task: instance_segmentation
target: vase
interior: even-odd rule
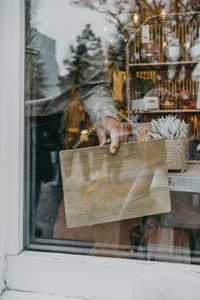
[[[185,49],[180,43],[178,39],[173,39],[169,41],[167,46],[164,47],[164,58],[169,62],[177,62],[183,60],[185,56]]]
[[[198,38],[195,42],[194,46],[190,49],[190,55],[193,61],[194,60],[198,60],[196,61],[200,60],[200,39]]]
[[[180,89],[180,93],[178,95],[178,99],[177,97],[179,109],[191,109],[193,101],[193,97],[192,92],[185,87]]]

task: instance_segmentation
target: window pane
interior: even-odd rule
[[[194,1],[171,1],[163,5],[163,1],[71,0],[26,0],[25,71],[25,106],[26,168],[25,172],[26,188],[26,245],[31,249],[42,249],[94,255],[111,256],[138,259],[188,263],[199,263],[200,245],[200,198],[199,194],[200,124],[199,114],[200,106],[199,74],[200,46],[199,30],[200,26],[200,6]]]

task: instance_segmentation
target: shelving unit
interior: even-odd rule
[[[134,85],[133,78],[139,78],[145,80],[151,80],[153,83],[154,91],[163,89],[163,93],[167,90],[171,92],[176,102],[176,106],[178,109],[177,100],[177,96],[183,86],[192,92],[193,96],[193,101],[195,102],[198,90],[198,83],[192,80],[192,72],[199,61],[197,60],[191,60],[189,53],[189,48],[194,47],[195,41],[199,38],[200,18],[200,12],[190,12],[192,13],[172,14],[163,16],[159,15],[148,18],[138,29],[135,35],[134,39],[129,40],[126,47],[126,84],[128,103],[128,115],[131,116],[131,100],[137,99],[141,99],[141,94]],[[173,62],[166,61],[164,53],[164,49],[170,36],[171,39],[177,39],[180,43],[180,45],[185,46],[185,56],[181,61]],[[148,42],[143,42],[143,26],[148,26]],[[196,113],[200,112],[197,110],[191,110],[190,112]]]
[[[179,113],[181,114],[188,113],[186,114],[191,113],[200,113],[200,109],[183,110],[181,110],[175,109],[177,110],[158,110],[144,111],[140,111],[136,113],[143,114],[168,114],[172,113],[170,114]],[[131,113],[134,113],[133,109],[132,111],[131,109]]]
[[[195,194],[200,194],[200,150],[197,150],[200,146],[200,109],[194,109],[197,96],[200,91],[200,86],[198,80],[195,81],[192,73],[200,62],[189,57],[189,48],[194,46],[195,42],[200,36],[200,12],[154,16],[147,19],[137,31],[135,35],[134,39],[128,41],[126,48],[126,91],[128,103],[128,117],[136,122],[145,123],[149,123],[153,119],[168,114],[177,114],[180,119],[184,119],[188,125],[189,137],[187,141],[186,157],[192,161],[187,164],[184,172],[168,172],[168,179],[171,192],[183,192],[181,193],[171,193],[172,197],[172,212],[161,216],[162,221],[160,227],[162,237],[156,245],[162,246],[164,250],[168,249],[173,258],[177,249],[184,251],[183,258],[190,261],[194,258],[191,254],[196,248],[191,242],[191,237],[195,230],[200,230],[199,214],[200,204],[200,196]],[[170,37],[179,41],[179,47],[184,46],[186,50],[186,57],[180,57],[181,61],[167,62],[165,58],[166,54],[164,50]],[[158,97],[159,101],[165,105],[160,105],[158,110],[144,111],[131,109],[131,101],[137,100],[133,108],[143,108],[146,106],[140,105],[140,99],[145,96],[152,97]],[[190,91],[191,96],[189,104],[181,102],[179,96],[182,90]],[[165,108],[176,108],[164,110],[160,107]],[[183,240],[180,242],[181,236],[183,236]],[[143,25],[148,25],[144,29]],[[156,253],[156,249],[151,252]],[[184,110],[181,108],[188,108]]]
[[[161,70],[167,70],[171,67],[170,66],[176,67],[177,71],[178,70],[184,66],[185,68],[190,70],[194,68],[199,62],[200,61],[183,61],[179,62],[163,62],[145,63],[139,63],[141,64],[136,63],[134,64],[130,63],[129,66],[130,68],[133,67],[135,71],[144,71]]]
[[[156,118],[168,114],[177,114],[180,118],[185,120],[190,126],[190,135],[192,138],[190,144],[191,159],[196,159],[197,155],[194,155],[192,140],[200,141],[200,119],[199,117],[200,109],[194,109],[198,92],[200,89],[199,83],[193,80],[192,72],[200,61],[191,59],[189,49],[195,45],[195,41],[200,37],[200,12],[188,12],[190,13],[172,14],[163,16],[159,15],[148,18],[138,29],[134,38],[128,41],[126,47],[126,90],[128,106],[127,112],[130,119],[134,119],[137,114],[139,122],[143,123],[150,122],[152,118]],[[137,100],[147,96],[157,96],[160,101],[165,101],[165,94],[169,92],[173,100],[175,109],[161,109],[148,111],[134,110],[131,109],[131,101]],[[177,39],[180,46],[185,46],[185,56],[181,58],[183,60],[172,62],[166,61],[164,48],[165,48],[169,39]],[[180,92],[182,88],[188,90],[192,96],[192,101],[191,109],[177,109],[181,107],[178,102]],[[148,39],[144,42],[143,33],[144,25],[146,26]],[[146,83],[146,89],[142,88]]]

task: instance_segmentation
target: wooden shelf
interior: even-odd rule
[[[188,164],[187,163],[185,172],[181,173],[182,172],[169,172],[168,176],[169,180],[170,190],[172,191],[187,192],[200,193],[200,164]]]
[[[180,62],[170,62],[152,63],[143,63],[129,64],[129,67],[134,67],[135,71],[144,71],[161,70],[165,70],[169,69],[170,66],[174,66],[178,69],[179,69],[183,66],[185,66],[187,70],[188,69],[192,69],[194,68],[196,64],[200,63],[200,61],[182,61]]]
[[[146,111],[142,111],[136,112],[133,110],[129,111],[132,113],[147,114],[158,114],[173,113],[200,113],[200,109],[183,110],[174,109],[176,110],[156,110]]]

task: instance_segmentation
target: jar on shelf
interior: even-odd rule
[[[188,88],[184,87],[182,88],[181,88],[177,98],[178,102],[178,106],[180,110],[181,109],[185,110],[194,108],[193,100],[193,96],[191,91]]]
[[[160,101],[160,109],[163,110],[171,110],[176,109],[176,103],[175,99],[172,94],[171,92],[167,92],[163,94]]]
[[[154,63],[158,61],[159,50],[159,46],[158,42],[157,42],[150,40],[151,41],[147,44],[144,44],[142,48],[141,53],[142,62],[145,63]]]

